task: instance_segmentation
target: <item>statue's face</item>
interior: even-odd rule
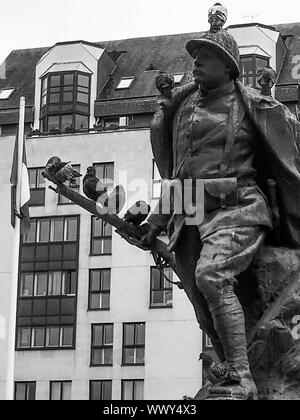
[[[200,85],[207,89],[212,89],[220,86],[230,80],[230,69],[224,59],[207,46],[203,46],[198,49],[194,54],[195,58],[194,63],[194,69],[193,73],[195,82]]]

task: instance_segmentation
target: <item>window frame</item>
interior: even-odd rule
[[[240,74],[239,78],[242,84],[244,85],[244,79],[248,77],[252,77],[254,81],[254,85],[245,85],[256,89],[257,89],[261,88],[257,86],[257,71],[258,67],[256,65],[256,61],[257,59],[261,59],[266,60],[267,64],[265,65],[270,65],[270,58],[259,54],[246,54],[241,56],[240,61]],[[253,73],[252,74],[248,73],[243,74],[242,71],[242,60],[245,58],[252,58],[252,69]]]
[[[49,392],[49,399],[50,401],[54,401],[54,399],[52,397],[53,392],[52,387],[52,385],[56,384],[60,384],[60,399],[58,400],[63,401],[68,399],[63,398],[64,395],[63,395],[65,391],[64,392],[63,386],[67,384],[70,385],[71,385],[70,399],[71,401],[72,391],[72,381],[68,380],[64,381],[50,381]]]
[[[44,187],[30,187],[30,197],[29,206],[32,207],[41,207],[45,206],[46,188],[46,181],[44,177]],[[37,192],[43,192],[43,200],[40,200],[44,202],[41,204],[37,204],[31,203],[32,197],[31,198],[31,193],[32,191]],[[44,169],[44,167],[31,167],[33,168],[28,168],[28,177],[30,171],[36,171],[35,178],[35,184],[38,185],[39,171],[45,170]]]
[[[162,190],[162,180],[160,176],[160,179],[155,178],[155,172],[159,172],[155,159],[153,159],[152,162],[152,191],[151,195],[152,200],[159,200],[161,196]],[[156,185],[160,185],[161,187],[159,196],[157,196],[154,194],[155,188]]]
[[[111,268],[101,268],[99,269],[90,269],[89,272],[89,284],[88,305],[88,311],[92,312],[103,311],[108,311],[110,310],[110,306],[111,286]],[[109,290],[101,289],[99,289],[99,291],[92,290],[92,274],[98,272],[99,272],[100,276],[100,286],[101,288],[103,282],[102,273],[109,272],[110,280],[110,285]],[[91,301],[92,294],[93,295],[99,295],[97,294],[104,295],[109,295],[109,304],[108,308],[92,308]]]
[[[135,76],[128,76],[126,77],[121,77],[115,89],[118,90],[125,90],[131,88],[133,83],[135,79]],[[123,81],[129,81],[130,79],[130,83],[127,85],[123,87],[122,85],[121,87]]]
[[[141,401],[145,400],[144,399],[144,383],[145,383],[144,379],[122,379],[121,382],[121,401],[139,401],[135,398],[136,396],[136,391],[135,387],[137,383],[142,383],[143,385],[143,398]],[[125,387],[125,383],[129,383],[131,382],[133,386],[133,388],[132,399],[128,400],[126,400],[124,399]]]
[[[113,354],[114,332],[114,324],[112,323],[99,323],[95,324],[91,324],[91,342],[90,363],[90,367],[112,367],[113,365]],[[104,353],[106,349],[111,351],[111,363],[104,363],[96,364],[98,363],[93,363],[93,356],[94,350],[102,350]],[[103,327],[102,330],[102,345],[95,345],[93,344],[95,337],[95,333],[96,327]],[[111,344],[105,344],[106,327],[108,327],[112,328],[112,333],[113,343]]]
[[[15,384],[14,391],[14,400],[21,401],[32,401],[36,400],[36,381],[15,381],[14,386]],[[19,385],[25,385],[25,390],[26,398],[23,400],[16,399],[17,393],[17,386]],[[34,386],[34,398],[33,400],[28,398],[29,391],[28,390],[28,386],[29,386],[32,385]]]
[[[123,323],[122,347],[122,366],[145,366],[145,353],[146,331],[146,323],[144,322],[129,322],[127,323]],[[130,363],[126,362],[126,355],[125,357],[126,352],[124,351],[127,349],[135,349],[134,353],[136,356],[136,350],[141,349],[145,350],[144,351],[144,362],[140,363]],[[126,326],[134,326],[134,344],[132,345],[126,345],[125,342],[126,341],[125,332]],[[137,326],[141,326],[139,325],[144,325],[144,344],[136,344],[137,334]]]
[[[4,101],[10,99],[12,95],[13,95],[16,90],[16,88],[12,87],[5,87],[0,89],[0,101]],[[1,94],[6,91],[10,91],[9,95],[7,97],[1,98]]]
[[[90,246],[90,256],[111,256],[112,254],[112,239],[113,235],[112,228],[111,229],[111,235],[106,235],[98,236],[94,235],[94,231],[95,229],[94,225],[94,221],[97,221],[97,216],[91,216],[91,225]],[[97,253],[93,252],[93,241],[96,240],[101,240],[101,251],[103,252]],[[111,246],[110,245],[110,250],[107,252],[105,252],[104,248],[104,241],[106,240],[110,240]],[[105,223],[102,219],[101,221],[102,227],[102,232],[105,231]]]
[[[44,134],[71,134],[75,132],[88,132],[90,127],[91,103],[91,74],[79,71],[62,71],[60,72],[49,72],[41,78],[40,110],[40,131]],[[88,128],[76,129],[76,115],[80,115],[88,118]],[[72,116],[72,125],[69,130],[62,130],[62,116]],[[59,124],[58,132],[54,129],[49,130],[49,117],[59,117]],[[81,93],[80,88],[88,89],[87,93],[83,92],[88,96],[88,101],[87,103],[77,100],[78,96],[78,93]],[[59,101],[54,103],[50,103],[51,95],[51,89],[59,89],[57,93],[59,96]],[[64,77],[67,75],[73,75],[73,85],[65,85],[64,82]],[[79,76],[83,75],[88,78],[88,87],[79,84]],[[59,75],[60,79],[59,85],[55,86],[51,86],[51,78]],[[73,97],[73,101],[64,101],[64,93],[72,92]],[[56,111],[51,110],[51,106],[57,105],[59,109]],[[47,81],[47,87],[45,91],[43,89],[43,84],[46,79]],[[66,111],[63,110],[64,106],[69,106],[70,108]],[[46,104],[43,106],[43,98],[46,97]],[[72,86],[72,90],[65,90],[65,88],[69,88]],[[82,107],[86,107],[86,110],[83,110]],[[44,132],[43,126],[46,128]]]
[[[112,380],[110,379],[106,380],[90,380],[89,383],[89,400],[92,401],[110,401],[112,400]],[[95,383],[101,383],[101,397],[103,394],[103,384],[105,383],[109,383],[110,385],[110,396],[111,398],[109,400],[101,399],[103,398],[97,399],[92,399],[92,388],[93,384],[97,384]]]
[[[160,285],[164,285],[165,284],[163,283],[168,281],[164,278],[162,273],[160,273],[157,267],[151,265],[150,270],[150,303],[149,308],[152,309],[172,309],[173,307],[173,287],[172,283],[169,283],[169,287],[163,287],[159,289],[155,289],[153,285],[154,279],[153,274],[152,274],[155,270],[159,272],[160,277]],[[154,292],[171,292],[172,296],[172,303],[170,304],[164,303],[166,304],[154,304],[152,299],[153,295],[152,295]],[[173,276],[173,272],[171,268],[169,267],[165,267],[165,269],[170,270],[170,272],[172,276],[171,281],[172,281]]]

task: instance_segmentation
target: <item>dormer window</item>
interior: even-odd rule
[[[77,131],[88,130],[89,126],[90,108],[90,75],[75,71],[71,72],[50,73],[42,78],[41,101],[41,113],[40,117],[41,123],[41,131],[45,133],[70,133]]]
[[[184,73],[179,73],[177,74],[173,74],[174,79],[174,83],[176,84],[180,84],[182,82],[184,75]]]
[[[134,79],[134,77],[126,77],[122,78],[116,88],[117,89],[128,89],[131,85]]]
[[[0,91],[0,100],[6,100],[10,98],[11,97],[15,90],[15,88],[5,88]]]
[[[158,71],[158,69],[154,64],[150,64],[145,70],[147,72],[154,71]]]

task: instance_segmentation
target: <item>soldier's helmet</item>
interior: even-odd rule
[[[227,9],[219,3],[216,3],[209,11],[209,22],[211,25],[210,31],[204,33],[199,37],[191,40],[187,43],[186,48],[189,54],[194,58],[196,58],[197,52],[201,46],[208,46],[224,58],[232,70],[232,74],[233,78],[237,78],[239,75],[239,65],[240,61],[239,48],[233,36],[226,30],[222,28],[227,20]]]

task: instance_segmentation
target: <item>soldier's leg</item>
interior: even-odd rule
[[[197,226],[185,226],[182,232],[178,243],[175,250],[177,270],[183,285],[186,293],[194,308],[197,320],[201,328],[209,337],[217,355],[222,362],[225,361],[225,357],[222,345],[215,329],[212,317],[206,300],[200,291],[196,284],[195,273],[196,265],[199,258],[202,246]]]
[[[197,286],[208,302],[214,325],[223,346],[227,363],[232,372],[232,379],[242,385],[246,397],[251,397],[250,393],[255,394],[255,385],[251,376],[248,359],[244,312],[234,290],[235,277],[247,269],[254,255],[264,240],[265,234],[263,229],[259,227],[238,227],[240,228],[220,230],[206,238],[203,242],[203,246],[196,270],[196,276]]]

